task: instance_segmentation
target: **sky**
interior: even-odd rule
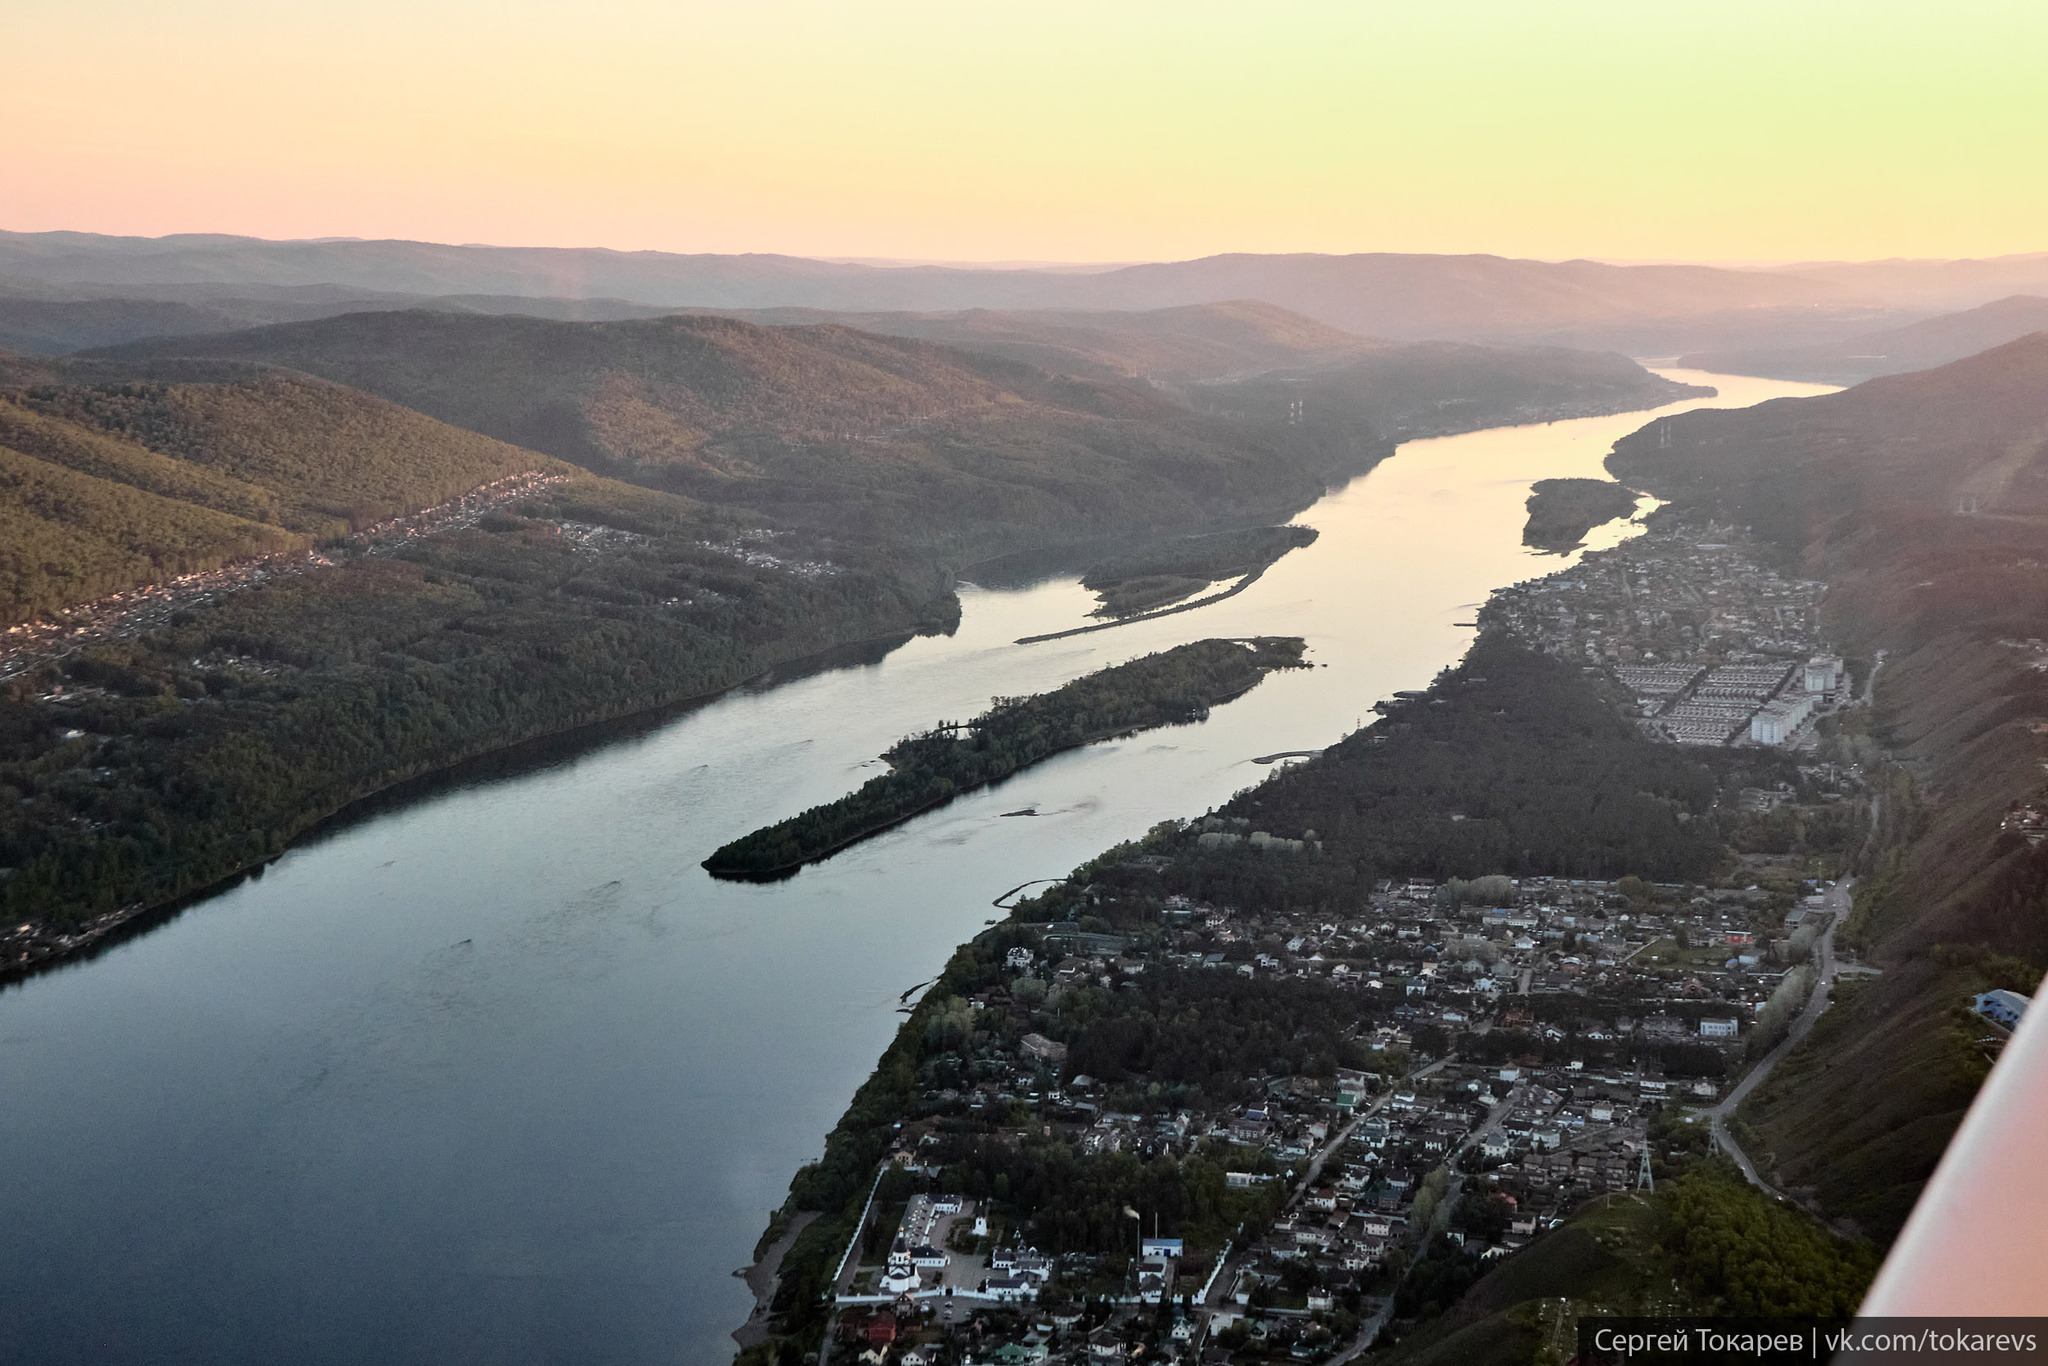
[[[0,126],[8,129],[0,228],[150,235],[201,232],[941,260],[1119,261],[1177,259],[1225,251],[1488,251],[1517,257],[1748,261],[1983,255],[2048,250],[2048,4],[2019,2],[1473,0],[1211,3],[1137,0],[899,3],[852,0],[0,0]]]

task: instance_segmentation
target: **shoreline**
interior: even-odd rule
[[[808,854],[793,862],[759,870],[723,870],[710,868],[709,859],[700,864],[711,877],[729,881],[762,882],[787,880],[809,864],[820,862],[859,843],[885,833],[925,813],[951,803],[954,799],[986,789],[994,788],[1060,755],[1101,742],[1133,736],[1146,730],[1191,723],[1173,720],[1157,726],[1122,726],[1082,736],[1071,743],[1055,748],[994,780],[960,788],[850,836],[822,850]],[[1244,695],[1264,679],[1263,673],[1242,687],[1204,701],[1204,714],[1195,721],[1206,720],[1208,711]],[[757,830],[742,839],[761,832]]]
[[[767,1339],[769,1335],[772,1302],[779,1283],[780,1265],[799,1237],[821,1214],[817,1211],[803,1211],[796,1214],[782,1234],[751,1266],[737,1270],[733,1274],[741,1279],[755,1296],[756,1304],[748,1319],[730,1335],[743,1350]]]
[[[238,885],[294,851],[360,819],[372,818],[386,803],[427,795],[435,786],[460,781],[465,770],[496,763],[519,769],[521,759],[541,757],[531,752],[559,745],[582,751],[611,737],[584,734],[645,722],[650,729],[751,686],[772,686],[779,671],[796,669],[799,676],[836,667],[833,656],[885,644],[892,650],[918,636],[916,628],[839,642],[773,663],[729,684],[705,692],[654,700],[466,752],[448,761],[397,774],[388,782],[350,797],[310,821],[277,852],[237,866],[201,886],[150,901],[117,908],[94,917],[82,933],[29,938],[29,944],[48,943],[56,946],[27,959],[0,963],[0,992],[12,989],[55,969],[79,964],[175,918],[184,911]]]

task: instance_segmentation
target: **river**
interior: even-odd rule
[[[1125,628],[1022,647],[1016,638],[1080,624],[1094,602],[1071,577],[1004,592],[965,586],[960,630],[702,706],[650,727],[553,748],[550,757],[438,784],[331,828],[248,880],[103,953],[0,994],[0,1358],[13,1363],[724,1363],[752,1299],[734,1276],[796,1167],[811,1157],[896,1026],[898,993],[926,979],[992,915],[991,897],[1029,879],[1054,876],[1164,818],[1197,814],[1269,773],[1250,756],[1324,746],[1362,724],[1375,700],[1425,683],[1469,645],[1474,610],[1491,588],[1563,566],[1519,545],[1527,486],[1538,477],[1593,476],[1615,440],[1663,410],[1417,441],[1301,514],[1322,535],[1223,604]],[[725,840],[855,787],[901,734],[1190,638],[1254,634],[1303,635],[1317,669],[1276,674],[1202,723],[1075,750],[773,885],[713,882],[697,863]],[[1666,371],[1722,390],[1707,406],[1738,406],[1826,387]],[[1619,522],[1594,533],[1595,548],[1631,533]]]

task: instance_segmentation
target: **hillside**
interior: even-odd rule
[[[621,478],[719,503],[758,509],[792,525],[881,535],[961,560],[1123,532],[1183,530],[1219,521],[1276,520],[1311,502],[1330,480],[1368,469],[1413,422],[1443,431],[1577,411],[1648,407],[1684,392],[1621,358],[1567,352],[1503,353],[1474,348],[1396,348],[1387,364],[1327,378],[1329,422],[1289,424],[1284,391],[1202,390],[1198,412],[1136,382],[1069,377],[916,339],[877,336],[836,325],[764,327],[724,317],[681,315],[641,321],[584,323],[415,311],[359,314],[224,335],[140,343],[99,353],[118,365],[178,356],[270,362],[361,388],[442,419]]]
[[[510,474],[553,464],[542,457],[448,426],[378,399],[301,375],[267,373],[205,382],[43,383],[0,393],[0,624],[8,624],[134,586],[306,546],[311,542],[437,503]]]
[[[1547,262],[1494,257],[1372,253],[1342,256],[1237,254],[1111,269],[1046,270],[854,265],[771,255],[717,256],[599,250],[481,247],[393,241],[293,242],[201,235],[146,239],[47,233],[0,235],[0,273],[49,282],[109,286],[192,284],[334,285],[430,296],[473,294],[619,298],[644,304],[729,309],[797,307],[860,311],[933,311],[981,308],[1135,310],[1249,299],[1272,304],[1353,333],[1407,340],[1549,336],[1762,310],[1855,308],[1865,295],[1824,278],[1684,265],[1619,266],[1589,261]]]
[[[1053,371],[1093,377],[1148,377],[1168,382],[1216,379],[1240,374],[1337,361],[1387,348],[1387,342],[1342,331],[1283,308],[1250,299],[1137,311],[976,309],[947,313],[856,313],[794,308],[754,310],[728,314],[766,325],[836,323],[868,332],[928,340]]]
[[[1324,472],[1231,429],[1200,421],[1161,397],[1125,385],[1069,380],[912,340],[879,337],[839,327],[767,328],[718,317],[678,316],[635,322],[585,323],[416,311],[356,315],[235,334],[136,345],[108,353],[123,361],[182,354],[273,362],[362,388],[450,422],[652,487],[766,511],[789,523],[886,536],[949,554],[981,554],[1128,527],[1176,528],[1220,518],[1289,512],[1319,494]]]
[[[611,299],[545,298],[504,295],[453,295],[441,297],[314,286],[257,288],[241,285],[136,285],[105,292],[108,287],[45,286],[0,280],[0,348],[51,356],[153,338],[221,332],[363,311],[426,308],[458,313],[519,314],[568,320],[590,321],[658,317],[678,310]]]
[[[1559,1228],[1480,1274],[1477,1260],[1440,1245],[1434,1262],[1472,1278],[1461,1295],[1403,1339],[1383,1359],[1398,1366],[1517,1366],[1571,1358],[1581,1317],[1699,1315],[1844,1315],[1854,1307],[1875,1268],[1867,1249],[1835,1243],[1818,1226],[1745,1185],[1730,1163],[1703,1158],[1689,1126],[1652,1121],[1667,1137],[1657,1145],[1658,1189],[1590,1200]]]
[[[1187,387],[1186,400],[1198,410],[1244,422],[1282,425],[1296,442],[1342,439],[1341,432],[1370,431],[1385,439],[1404,440],[1511,422],[1526,423],[1594,413],[1633,411],[1712,391],[1661,379],[1621,354],[1548,347],[1509,348],[1417,342],[1310,369],[1278,370],[1255,376]]]
[[[1618,477],[1680,505],[1755,526],[1791,564],[1828,583],[1825,626],[1865,662],[1884,650],[1873,717],[1835,742],[1844,757],[1865,764],[1884,794],[1848,936],[1886,973],[1850,993],[1756,1099],[1755,1123],[1783,1182],[1814,1192],[1827,1208],[1883,1235],[1897,1230],[1987,1066],[1958,1007],[1990,984],[2030,990],[2048,966],[2048,859],[2000,826],[2010,807],[2043,801],[2048,717],[2048,525],[2048,335],[2034,335],[1939,369],[1877,379],[1838,394],[1665,420],[1621,443],[1608,463]]]
[[[1939,316],[1897,328],[1867,333],[1836,343],[1787,349],[1703,352],[1680,357],[1679,364],[1690,368],[1848,385],[1881,375],[1897,374],[1946,364],[2048,328],[2048,296],[2014,295],[1959,313]]]

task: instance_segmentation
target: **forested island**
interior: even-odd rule
[[[1314,543],[1318,533],[1311,527],[1285,525],[1241,529],[1193,536],[1144,547],[1097,562],[1083,575],[1083,585],[1096,593],[1102,604],[1094,616],[1123,618],[1189,598],[1219,580],[1261,573],[1290,551]]]
[[[1536,481],[1526,505],[1528,514],[1522,538],[1524,544],[1536,549],[1563,554],[1577,548],[1593,528],[1632,514],[1639,497],[1633,490],[1612,481],[1580,478],[1561,478]]]
[[[1051,692],[1028,697],[996,699],[990,710],[963,724],[943,727],[902,740],[882,756],[892,768],[846,797],[753,832],[718,849],[701,865],[716,876],[741,878],[783,875],[966,792],[998,781],[1062,751],[1129,731],[1201,721],[1210,707],[1246,692],[1273,669],[1303,667],[1304,642],[1298,638],[1260,638],[1247,641],[1212,639],[1194,642],[1092,673]]]
[[[103,940],[140,915],[258,865],[355,800],[494,749],[715,692],[821,650],[951,628],[960,566],[1077,541],[1140,544],[1283,519],[1388,454],[1412,419],[1465,427],[1673,398],[1672,384],[1610,357],[1394,348],[1401,364],[1351,373],[1338,386],[1358,403],[1320,405],[1295,424],[1284,402],[1213,412],[1187,395],[1120,377],[1157,354],[1157,331],[1205,335],[1212,320],[1195,310],[1046,353],[1043,369],[1012,357],[831,326],[764,326],[705,316],[591,324],[526,317],[372,313],[62,358],[0,354],[0,912],[0,974],[34,971]],[[1328,352],[1333,339],[1273,311],[1231,318],[1233,345]],[[1285,547],[1236,541],[1300,535],[1271,528],[1214,541],[1181,576],[1233,572]],[[1111,342],[1129,354],[1103,372]]]
[[[1058,1265],[1039,1303],[1082,1305],[1085,1327],[1141,1336],[1157,1331],[1147,1310],[1120,1319],[1096,1297],[1117,1294],[1130,1269],[1128,1208],[1159,1216],[1161,1236],[1183,1240],[1180,1290],[1197,1292],[1221,1258],[1252,1292],[1248,1306],[1211,1317],[1212,1341],[1239,1361],[1270,1359],[1275,1345],[1328,1353],[1357,1340],[1380,1302],[1400,1359],[1530,1361],[1546,1330],[1565,1334],[1596,1296],[1606,1313],[1654,1303],[1692,1313],[1849,1313],[1875,1265],[1871,1249],[1770,1200],[1713,1151],[1707,1128],[1630,1080],[1646,1070],[1660,1089],[1728,1076],[1728,1054],[1700,1043],[1697,1020],[1729,1010],[1687,980],[1726,949],[1679,950],[1700,902],[1769,831],[1733,795],[1783,785],[1817,801],[1810,776],[1774,750],[1687,750],[1645,738],[1612,683],[1516,638],[1491,613],[1469,657],[1359,733],[1214,809],[1105,851],[962,947],[918,1004],[761,1241],[766,1248],[803,1212],[817,1212],[781,1258],[773,1319],[739,1360],[749,1366],[812,1354],[834,1320],[835,1271],[875,1192],[874,1244],[916,1191],[956,1192]],[[1638,1148],[1599,1191],[1632,1188],[1645,1149],[1657,1188],[1620,1203],[1586,1198],[1596,1161],[1546,1155],[1526,1134],[1487,1154],[1478,1135],[1517,1101],[1555,1107],[1526,1077],[1540,1067],[1566,1078],[1591,1134],[1624,1123]],[[1517,949],[1504,922],[1556,901],[1574,917],[1553,939],[1576,990],[1506,976]],[[1735,892],[1743,934],[1774,925],[1804,884],[1777,872],[1742,872],[1771,886]],[[1619,967],[1639,916],[1678,936],[1626,987]],[[1338,1200],[1350,1202],[1346,1250],[1293,1251]],[[1638,1036],[1611,1023],[1649,1007],[1677,1022]],[[1301,1199],[1289,1199],[1310,1155],[1329,1144],[1329,1162]],[[1031,1320],[996,1309],[987,1340],[1023,1335]],[[1530,1244],[1539,1205],[1551,1205],[1561,1226]],[[1466,1011],[1497,1012],[1486,1033],[1465,1032]],[[1246,1331],[1262,1318],[1267,1354],[1247,1349]],[[1750,1031],[1752,1051],[1769,1046],[1765,1011]],[[838,1326],[862,1323],[858,1307],[838,1305]]]

